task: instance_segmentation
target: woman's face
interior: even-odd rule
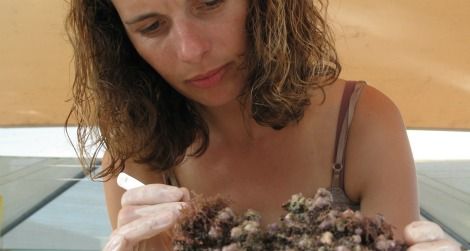
[[[248,0],[112,0],[119,14],[130,39],[138,52],[150,65],[178,91],[185,96],[205,106],[220,106],[234,100],[240,93],[246,83],[246,70],[242,70],[243,58],[246,48],[246,38],[245,23],[248,6]]]

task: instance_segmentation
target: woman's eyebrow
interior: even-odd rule
[[[125,21],[125,24],[129,25],[137,23],[146,19],[149,18],[160,16],[160,14],[153,12],[149,13],[146,13],[138,16],[128,21]]]

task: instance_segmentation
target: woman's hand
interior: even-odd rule
[[[161,184],[152,184],[132,189],[125,192],[122,197],[121,201],[122,209],[119,211],[117,228],[113,231],[103,251],[130,251],[141,241],[158,235],[171,228],[175,223],[179,215],[181,209],[189,199],[189,193],[187,189]]]
[[[428,221],[416,221],[411,223],[405,227],[404,234],[405,242],[410,246],[406,251],[459,251],[461,250],[458,244],[451,240],[446,239],[443,231],[438,225],[432,222]]]

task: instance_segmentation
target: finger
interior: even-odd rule
[[[121,227],[116,229],[113,233],[110,238],[110,247],[117,247],[119,251],[131,249],[141,241],[148,239],[159,234],[164,231],[170,229],[174,224],[176,220],[176,215],[171,211],[160,214],[142,217],[132,222]]]
[[[128,190],[124,193],[121,199],[121,203],[123,206],[128,205],[149,205],[170,202],[175,202],[180,201],[183,197],[183,192],[178,187],[161,184],[152,184]]]
[[[190,193],[188,189],[184,187],[181,187],[180,189],[183,193],[183,197],[182,201],[185,202],[186,202],[190,201],[190,197],[191,197]]]
[[[419,243],[414,245],[407,249],[407,251],[461,251],[460,246],[456,243],[450,240],[442,239],[444,240],[439,240],[428,242]]]
[[[428,221],[416,221],[411,223],[405,227],[404,234],[405,242],[410,245],[421,242],[427,242],[442,239],[444,238],[444,233],[440,226],[435,223]]]
[[[131,222],[141,217],[160,214],[166,212],[171,211],[178,215],[179,215],[179,210],[187,203],[183,202],[171,202],[169,203],[165,203],[147,206],[126,206],[122,208],[119,212],[118,217],[118,227],[122,226]]]

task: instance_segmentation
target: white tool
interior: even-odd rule
[[[138,180],[129,175],[125,173],[121,172],[118,176],[117,179],[117,183],[120,187],[125,189],[128,190],[142,186],[144,186],[144,184]]]

